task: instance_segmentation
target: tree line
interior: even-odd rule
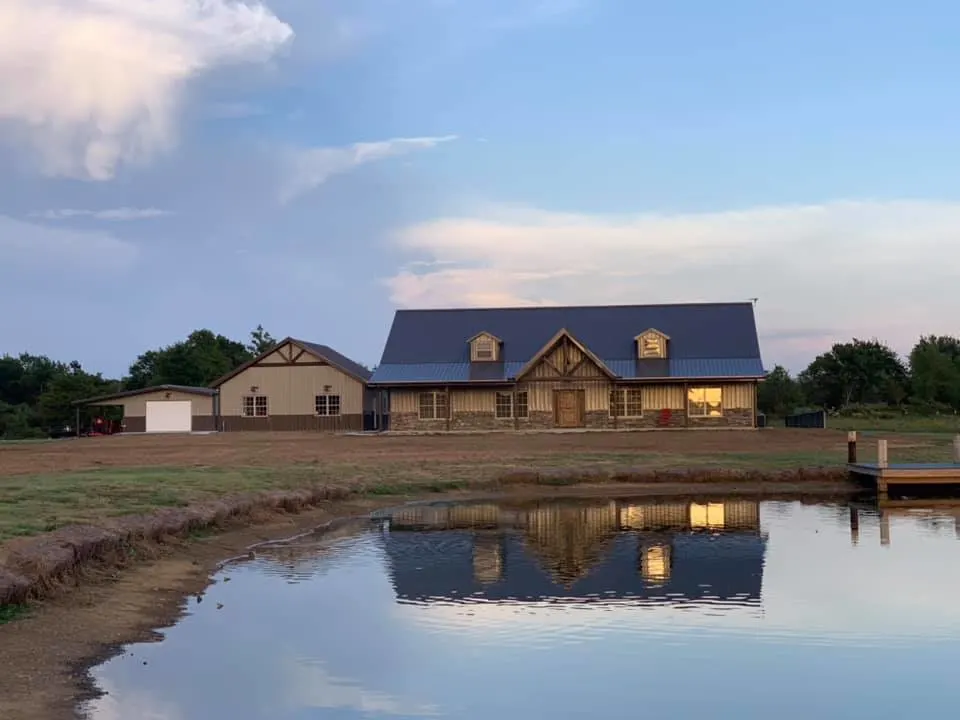
[[[76,400],[162,384],[205,386],[275,345],[276,341],[260,324],[250,334],[248,342],[243,343],[205,329],[193,331],[185,340],[140,354],[130,367],[126,376],[119,379],[105,378],[99,373],[88,372],[76,361],[66,363],[27,353],[16,356],[0,355],[0,440],[44,438],[63,433],[76,422],[76,408],[71,404]],[[81,424],[89,422],[91,411],[81,408]],[[107,418],[114,411],[106,411]]]
[[[0,439],[45,438],[75,424],[76,410],[71,403],[79,399],[162,384],[205,386],[275,345],[277,341],[259,324],[245,344],[205,329],[193,331],[185,340],[139,354],[123,378],[113,379],[85,371],[79,362],[58,362],[47,357],[28,354],[0,356]],[[779,364],[769,373],[759,389],[758,408],[767,415],[782,416],[806,409],[823,409],[839,413],[879,406],[922,415],[960,413],[960,338],[932,335],[921,337],[905,359],[880,341],[855,339],[832,346],[795,377]],[[89,411],[83,410],[81,420],[89,421]]]
[[[949,336],[922,336],[905,359],[880,341],[854,339],[850,342],[834,344],[830,350],[816,357],[807,368],[794,377],[779,365],[769,372],[758,393],[758,409],[772,416],[784,416],[798,411],[822,409],[839,414],[852,414],[880,407],[918,415],[957,414],[960,410],[960,339]]]

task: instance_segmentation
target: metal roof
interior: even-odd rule
[[[177,392],[212,397],[217,391],[213,388],[167,384],[163,384],[144,388],[113,393],[93,397],[74,401],[72,405],[106,404],[110,401],[159,392]]]
[[[397,310],[379,365],[370,384],[416,383],[507,382],[563,328],[603,361],[612,372],[624,379],[754,378],[764,376],[752,302],[701,304],[500,308],[485,309]],[[636,360],[635,336],[649,329],[655,329],[669,337],[669,360]],[[501,363],[481,364],[470,362],[469,339],[484,331],[501,339]]]
[[[240,365],[211,383],[211,387],[218,388],[226,382],[254,365],[284,345],[291,343],[298,346],[318,359],[327,362],[334,367],[362,382],[368,382],[372,374],[370,370],[334,350],[328,346],[305,341],[290,337],[286,337],[255,357]]]
[[[365,381],[371,379],[372,373],[369,369],[345,356],[328,346],[297,339],[291,339],[294,343],[298,344],[310,352],[327,360],[330,364],[347,373]]]

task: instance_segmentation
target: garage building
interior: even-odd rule
[[[212,383],[219,394],[220,429],[225,432],[244,431],[305,431],[340,432],[372,429],[376,396],[366,387],[371,371],[328,346],[288,337],[275,346]]]
[[[210,388],[174,385],[161,385],[141,389],[119,392],[78,401],[75,405],[87,407],[123,407],[122,431],[130,433],[168,433],[211,432],[216,430],[216,390]]]

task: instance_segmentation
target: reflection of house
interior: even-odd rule
[[[670,602],[704,599],[730,603],[759,603],[766,538],[760,531],[758,504],[749,500],[718,503],[628,503],[613,501],[586,503],[552,503],[518,508],[485,504],[458,506],[407,507],[392,515],[384,540],[396,594],[400,599],[416,601],[448,600],[482,593],[485,600],[597,599],[634,598]]]

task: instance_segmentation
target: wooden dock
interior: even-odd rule
[[[874,481],[878,494],[887,494],[890,485],[903,485],[916,486],[954,484],[960,485],[960,434],[954,438],[953,448],[954,462],[926,463],[889,463],[888,456],[887,441],[882,439],[878,441],[876,462],[857,462],[857,432],[849,432],[848,437],[848,471],[856,478]]]

